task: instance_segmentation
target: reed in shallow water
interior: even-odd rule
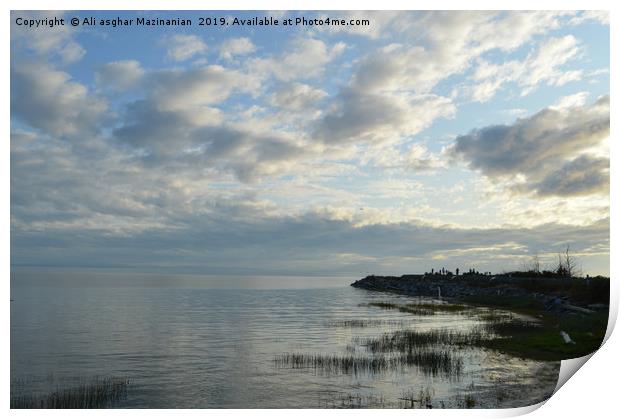
[[[92,381],[68,388],[59,388],[55,391],[48,394],[24,394],[11,397],[10,408],[15,409],[79,409],[112,407],[115,402],[126,397],[129,380],[126,378],[112,377],[102,378],[97,377]]]
[[[396,356],[361,356],[352,354],[346,355],[301,354],[293,353],[288,353],[280,355],[275,358],[275,365],[281,368],[304,369],[313,369],[328,373],[358,374],[365,373],[378,373],[405,367],[415,367],[425,374],[433,376],[439,375],[452,377],[461,375],[463,364],[462,359],[445,350],[431,350],[423,351],[413,350]]]

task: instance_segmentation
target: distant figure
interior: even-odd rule
[[[459,268],[456,268],[456,276],[460,275],[459,274]]]
[[[439,285],[438,288],[438,299],[439,299],[443,298],[441,296],[441,289]]]

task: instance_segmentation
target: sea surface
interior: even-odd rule
[[[469,330],[480,321],[457,312],[423,316],[369,306],[373,302],[409,303],[420,299],[356,289],[349,285],[357,278],[231,277],[178,276],[77,271],[65,272],[23,269],[11,273],[11,396],[41,395],[98,377],[125,377],[129,379],[126,397],[114,403],[112,407],[131,408],[324,408],[357,407],[399,408],[412,407],[516,407],[530,405],[547,398],[555,388],[559,370],[559,362],[535,362],[468,347],[450,349],[463,360],[463,373],[457,377],[431,376],[413,366],[378,372],[347,373],[309,368],[294,369],[277,363],[276,359],[283,354],[305,354],[370,356],[362,344],[365,339],[400,329],[423,330]],[[350,320],[372,320],[367,327],[346,326]]]

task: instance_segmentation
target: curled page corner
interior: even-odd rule
[[[562,360],[561,363],[560,370],[556,387],[553,393],[554,394],[583,366],[596,352],[602,348],[609,338],[615,326],[618,310],[617,304],[611,304],[609,308],[609,315],[606,333],[600,348],[596,351],[582,357],[572,359]],[[611,301],[614,301],[613,297]]]
[[[562,359],[558,378],[558,382],[555,389],[553,393],[554,395],[582,366],[597,352],[592,353],[578,358],[563,360]]]
[[[618,314],[618,304],[614,303],[618,301],[618,288],[610,285],[610,297],[609,312],[606,332],[602,343],[598,350],[582,357],[566,360],[562,360],[557,384],[553,394],[554,394],[579,370],[597,351],[602,349],[614,330]]]

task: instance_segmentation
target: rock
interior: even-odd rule
[[[560,334],[561,335],[563,339],[566,344],[575,344],[575,343],[565,331],[561,331]]]

